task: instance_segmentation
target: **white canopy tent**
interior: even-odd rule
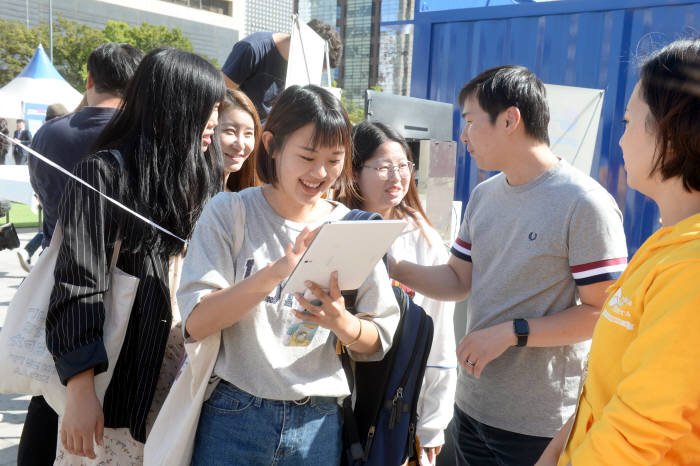
[[[49,60],[41,45],[39,45],[31,61],[18,76],[0,89],[0,117],[13,118],[21,118],[25,113],[24,105],[29,103],[33,104],[48,105],[61,102],[67,109],[72,110],[80,103],[83,96],[66,82]]]
[[[22,107],[22,101],[0,90],[0,118],[16,119],[23,118]]]

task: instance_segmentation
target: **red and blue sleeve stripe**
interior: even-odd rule
[[[466,242],[460,238],[456,238],[451,249],[451,253],[460,259],[467,261],[472,262],[471,255],[471,244]]]
[[[627,257],[621,258],[607,259],[574,266],[571,266],[571,272],[577,286],[587,285],[612,280],[617,280],[626,267],[627,263]]]

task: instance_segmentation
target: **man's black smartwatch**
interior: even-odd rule
[[[524,319],[514,319],[513,322],[514,332],[517,337],[517,347],[523,347],[527,345],[527,342],[530,331],[528,322]]]

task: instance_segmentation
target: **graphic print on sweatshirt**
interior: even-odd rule
[[[318,328],[318,324],[300,320],[293,314],[292,309],[303,309],[292,293],[286,295],[284,302],[281,305],[280,312],[283,313],[281,317],[290,321],[284,337],[284,344],[289,346],[300,347],[309,346],[317,332]],[[281,298],[281,292],[286,280],[279,283],[271,293],[264,299],[267,304],[278,304]],[[244,279],[249,277],[255,269],[255,263],[254,259],[248,258],[245,264]]]
[[[611,322],[621,326],[630,331],[634,330],[635,324],[629,321],[632,316],[630,311],[632,307],[632,300],[622,294],[622,289],[619,288],[608,301],[604,307],[602,314],[602,316]]]

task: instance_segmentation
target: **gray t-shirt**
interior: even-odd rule
[[[292,295],[280,296],[282,283],[237,323],[223,330],[221,347],[214,371],[221,378],[252,394],[267,399],[294,400],[309,396],[341,397],[349,394],[348,384],[336,353],[335,340],[330,331],[320,326],[314,330],[301,326],[291,307],[299,307]],[[281,218],[268,204],[259,186],[236,193],[220,193],[207,204],[197,224],[188,248],[178,295],[178,302],[184,322],[205,295],[248,277],[284,255],[286,245],[293,242],[306,225]],[[349,351],[354,360],[380,360],[389,349],[399,319],[398,308],[385,267],[381,260],[358,291],[356,306],[360,315],[364,314],[379,330],[382,349],[373,355],[364,355]],[[235,229],[234,202],[243,201],[246,213],[244,237],[239,254],[233,255]],[[323,221],[340,219],[349,211],[344,205],[333,202],[334,209]]]
[[[503,172],[479,184],[472,192],[458,237],[452,248],[452,255],[473,262],[472,289],[468,307],[467,333],[519,318],[533,318],[555,314],[576,304],[578,299],[576,287],[617,278],[625,267],[627,252],[621,214],[612,196],[594,180],[561,160],[551,169],[526,185],[510,187]],[[591,341],[553,348],[511,347],[485,367],[479,380],[460,368],[456,398],[457,406],[474,419],[490,426],[527,435],[553,437],[574,412],[582,370],[589,347]]]

